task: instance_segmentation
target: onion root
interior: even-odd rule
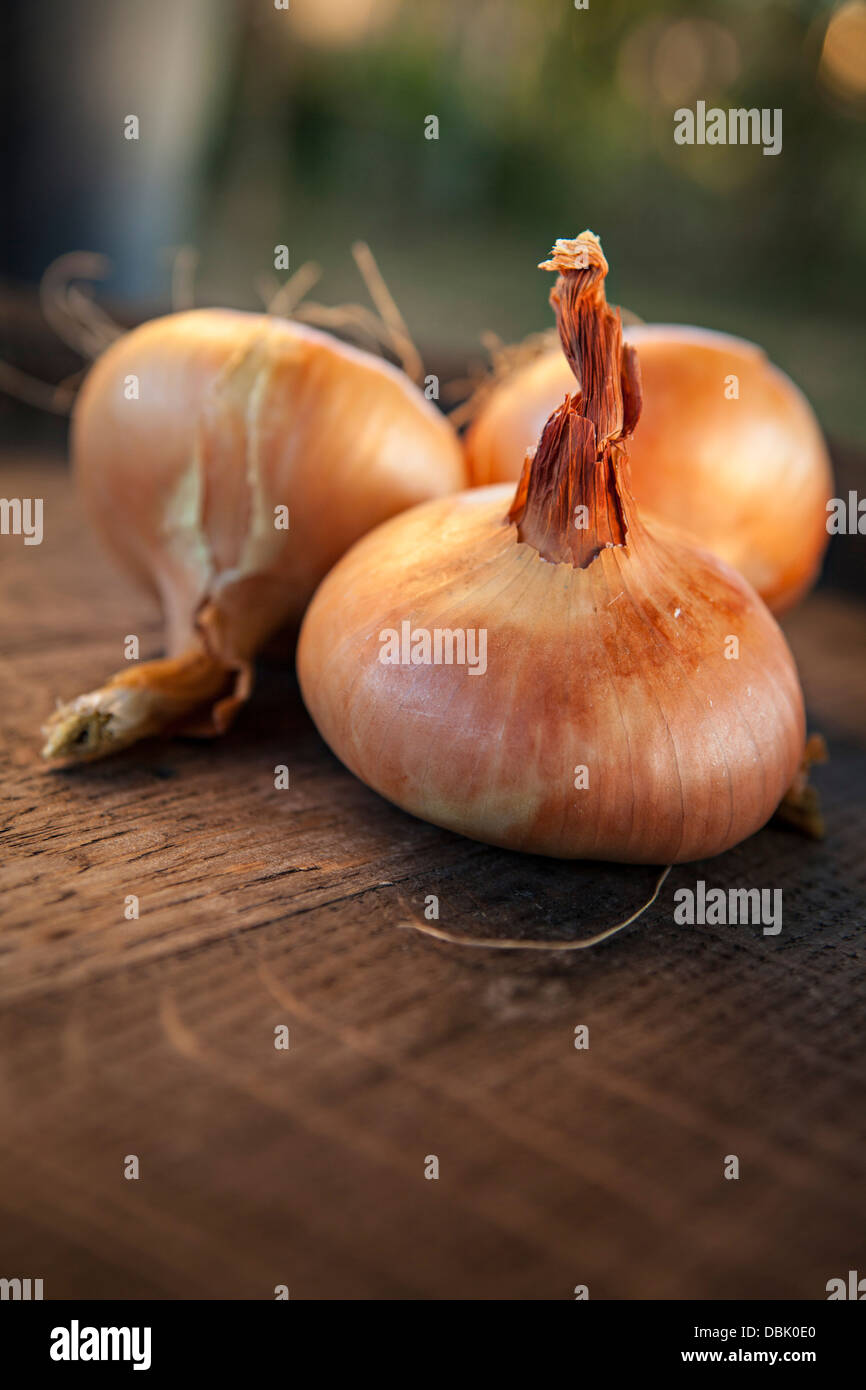
[[[202,647],[196,647],[176,658],[148,661],[115,675],[101,687],[60,706],[42,728],[46,741],[41,753],[45,759],[81,762],[100,758],[167,729],[198,734],[219,733],[225,730],[237,705],[243,701],[244,693],[231,687],[237,683],[237,673],[228,670],[222,661]],[[249,672],[241,670],[241,685],[249,682]],[[217,700],[209,711],[205,707]]]

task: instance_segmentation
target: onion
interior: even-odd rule
[[[804,750],[804,710],[794,662],[774,618],[742,575],[662,522],[641,515],[630,492],[624,442],[640,416],[640,383],[636,353],[622,343],[620,319],[604,302],[606,262],[597,239],[588,231],[574,241],[558,241],[546,268],[559,272],[554,300],[564,347],[584,388],[551,414],[517,488],[496,485],[418,506],[363,537],[326,577],[305,614],[296,655],[302,694],[325,741],[358,777],[398,806],[438,825],[495,845],[552,856],[654,863],[680,862],[720,853],[764,825],[794,779]]]
[[[638,350],[643,384],[643,412],[629,450],[633,491],[639,505],[689,532],[695,539],[742,572],[774,611],[780,612],[795,602],[814,582],[828,541],[826,503],[833,489],[829,456],[813,411],[799,389],[756,345],[724,334],[687,326],[626,326],[623,337]],[[519,478],[527,447],[534,444],[548,415],[575,386],[570,366],[557,346],[519,368],[492,391],[467,434],[465,447],[472,481],[477,485]]]
[[[352,542],[372,527],[407,507],[465,486],[465,469],[454,430],[403,373],[371,355],[306,326],[260,315],[220,310],[198,310],[151,321],[117,341],[94,365],[77,400],[73,422],[73,451],[77,482],[90,519],[121,565],[157,596],[164,612],[168,659],[132,665],[103,686],[60,708],[45,727],[47,757],[88,758],[101,756],[164,728],[200,733],[223,732],[252,687],[252,659],[270,634],[299,618],[318,581]]]

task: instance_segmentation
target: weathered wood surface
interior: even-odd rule
[[[39,764],[37,728],[57,697],[77,694],[117,667],[123,635],[138,632],[146,655],[159,651],[159,622],[150,602],[117,576],[82,524],[65,472],[35,457],[5,464],[0,493],[45,497],[45,540],[40,548],[2,537],[0,981],[0,1276],[43,1277],[46,1297],[268,1297],[283,1283],[295,1298],[570,1298],[579,1283],[594,1297],[823,1297],[825,1282],[864,1261],[863,923],[865,894],[866,663],[864,606],[828,591],[813,596],[788,624],[810,705],[811,724],[828,734],[833,761],[817,773],[830,833],[820,846],[774,826],[720,860],[673,870],[655,906],[638,923],[594,951],[555,956],[458,949],[401,927],[437,893],[442,925],[456,932],[573,938],[625,915],[650,892],[652,871],[557,864],[493,851],[407,818],[361,786],[321,746],[286,668],[265,671],[254,703],[224,743],[153,743],[107,763],[58,774]],[[673,891],[702,878],[714,886],[782,887],[785,916],[781,935],[765,938],[758,927],[675,927]],[[275,764],[290,767],[291,790],[274,790]],[[741,1180],[723,1179],[727,1154],[740,1156]],[[139,1155],[141,1179],[123,1179],[127,1154]],[[140,897],[140,920],[123,919],[126,895]],[[590,1050],[574,1050],[574,1028],[589,1026]],[[274,1050],[276,1025],[290,1028],[290,1050]],[[425,1156],[439,1157],[440,1180],[424,1179]]]

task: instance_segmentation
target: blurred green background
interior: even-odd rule
[[[862,143],[866,98],[866,4],[789,0],[631,0],[590,0],[586,10],[567,0],[294,0],[284,10],[268,0],[80,0],[74,7],[51,1],[44,5],[13,4],[17,87],[11,176],[15,207],[5,260],[5,284],[20,296],[63,251],[83,248],[107,253],[115,273],[101,291],[134,319],[169,308],[169,247],[190,243],[198,251],[195,302],[261,308],[255,285],[273,271],[273,246],[288,245],[292,270],[313,259],[324,269],[314,298],[330,303],[366,298],[349,247],[358,238],[368,241],[430,369],[458,374],[485,357],[479,336],[490,329],[508,342],[550,325],[549,278],[534,268],[555,239],[590,227],[601,236],[611,267],[609,296],[646,320],[692,322],[737,333],[761,343],[810,395],[828,433],[863,441],[863,258],[866,230]],[[699,100],[721,107],[782,108],[784,148],[775,158],[755,146],[677,146],[673,111]],[[123,140],[123,121],[130,112],[140,118],[140,141]],[[424,138],[429,115],[439,118],[439,139]]]

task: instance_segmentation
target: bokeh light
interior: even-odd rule
[[[357,42],[381,29],[391,17],[398,0],[327,0],[326,4],[318,0],[292,0],[291,7],[292,33],[314,44],[330,47],[343,47]]]
[[[685,19],[673,21],[650,20],[636,27],[621,44],[618,62],[618,78],[623,91],[639,104],[648,107],[693,102],[697,97],[713,98],[737,79],[741,65],[739,49],[736,39],[723,25],[713,20]]]
[[[834,95],[849,103],[861,104],[866,100],[866,4],[861,0],[851,0],[833,13],[826,31],[818,69],[820,82]]]

